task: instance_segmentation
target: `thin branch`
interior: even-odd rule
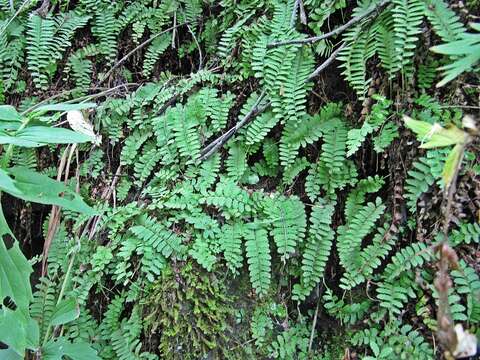
[[[308,349],[308,353],[310,353],[311,352],[313,343],[316,325],[318,318],[319,309],[321,297],[319,294],[318,298],[315,312],[311,330],[309,341]]]
[[[296,18],[297,16],[297,10],[298,10],[300,18],[302,24],[306,25],[307,24],[305,11],[304,6],[302,0],[296,0],[294,4],[294,5],[292,13],[290,26],[294,28]]]
[[[378,15],[379,11],[388,4],[391,0],[383,0],[376,6],[372,8],[366,12],[358,16],[353,18],[343,25],[325,34],[318,36],[311,37],[304,39],[298,39],[282,41],[271,43],[267,45],[267,48],[271,48],[288,45],[299,44],[311,44],[339,34],[368,17],[372,15]]]
[[[294,27],[295,23],[297,10],[300,2],[302,0],[296,0],[293,7],[291,19],[290,23],[290,27]]]
[[[31,1],[32,0],[25,0],[12,17],[7,21],[5,25],[3,25],[0,29],[0,36],[3,35],[3,34],[11,23],[20,13],[26,5],[30,5]]]
[[[110,88],[90,88],[86,90],[91,90],[106,89],[96,94],[87,95],[77,98],[69,100],[63,102],[65,103],[71,103],[82,102],[104,96],[116,91],[120,88],[126,88],[135,86],[139,85],[136,83],[126,83]],[[75,88],[70,90],[64,91],[51,96],[43,100],[27,109],[20,114],[23,115],[35,110],[42,105],[47,103],[57,98],[61,98],[62,97],[70,94],[79,89]]]
[[[268,102],[260,107],[260,103],[265,98],[265,89],[260,95],[251,110],[244,116],[242,120],[237,123],[237,124],[207,146],[202,150],[199,160],[202,161],[206,159],[216,152],[220,148],[237,132],[245,125],[251,121],[256,115],[264,111],[272,103]]]
[[[336,58],[340,52],[340,51],[344,49],[346,45],[344,42],[340,47],[333,52],[327,60],[326,60],[312,72],[309,76],[306,81],[307,82],[318,76],[321,72],[331,64]]]
[[[271,105],[270,101],[261,106],[260,103],[266,95],[264,90],[261,94],[252,108],[237,124],[222,135],[213,141],[202,150],[199,160],[204,161],[212,155],[218,150],[239,130],[246,125],[257,115],[263,112]],[[340,51],[344,48],[345,44],[342,44],[338,49],[331,54],[329,58],[322,63],[304,82],[308,82],[317,76],[334,61]]]
[[[199,52],[199,65],[198,70],[201,70],[203,67],[203,56],[201,47],[194,32],[192,30],[188,24],[186,24],[186,26],[189,31],[190,32],[197,47]]]
[[[133,54],[150,43],[157,38],[162,35],[168,32],[177,28],[188,24],[188,22],[184,22],[184,23],[172,26],[154,35],[140,44],[128,53],[112,66],[108,72],[107,70],[107,72],[99,82],[98,85],[102,84],[111,74],[111,73],[130,57]]]

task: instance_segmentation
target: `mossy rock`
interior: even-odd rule
[[[142,302],[145,328],[145,333],[157,347],[162,359],[205,359],[232,358],[228,350],[232,337],[230,326],[233,320],[233,310],[231,296],[226,295],[226,290],[222,282],[218,280],[214,274],[206,272],[191,262],[177,264],[164,270],[159,280],[152,284]]]

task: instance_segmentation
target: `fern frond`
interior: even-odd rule
[[[399,137],[398,127],[399,126],[392,122],[387,122],[381,129],[379,133],[373,138],[374,150],[375,152],[380,153],[384,152],[390,145],[393,141],[395,139]]]
[[[266,229],[262,227],[259,223],[250,223],[246,225],[243,235],[245,239],[246,255],[249,266],[249,272],[250,280],[255,291],[260,296],[265,296],[270,286],[271,276],[271,258],[267,233]]]
[[[51,318],[54,312],[57,300],[57,292],[55,283],[47,278],[40,278],[40,282],[36,286],[36,290],[33,294],[33,299],[32,303],[30,307],[31,316],[36,320],[39,325],[40,329],[40,337],[43,338],[48,327],[49,327]]]
[[[227,263],[227,266],[232,273],[235,275],[242,266],[243,259],[242,254],[242,236],[244,229],[244,225],[238,222],[231,225],[226,223],[222,228],[221,235],[221,245],[224,252],[224,256]]]
[[[437,67],[439,66],[439,62],[429,57],[426,62],[418,65],[417,80],[417,84],[419,88],[423,90],[427,90],[431,88],[435,81],[437,74]]]
[[[423,0],[425,4],[425,13],[435,32],[444,42],[451,42],[457,40],[459,40],[466,31],[465,27],[453,10],[450,9],[447,2],[446,4],[443,0]]]
[[[420,158],[412,164],[412,168],[407,173],[407,178],[405,182],[405,197],[409,208],[412,213],[416,213],[416,205],[418,200],[422,194],[428,191],[430,187],[434,184],[435,180],[440,178],[446,154],[443,150],[429,150],[426,156]]]
[[[263,144],[263,153],[265,160],[267,164],[270,168],[274,168],[278,166],[279,164],[279,152],[278,147],[275,142],[271,139],[267,139]]]
[[[387,236],[389,229],[389,225],[385,224],[383,227],[379,228],[372,241],[372,243],[362,250],[360,254],[360,258],[357,266],[359,271],[353,272],[346,272],[340,280],[340,289],[349,290],[364,282],[372,276],[374,270],[381,266],[383,261],[391,250],[395,242],[396,238],[395,236]]]
[[[364,204],[366,194],[370,193],[374,193],[378,191],[384,184],[384,179],[377,175],[376,176],[363,179],[359,181],[354,189],[350,191],[345,204],[345,217],[347,222],[350,222],[354,216],[362,206],[363,202]]]
[[[196,236],[195,242],[191,248],[188,253],[194,259],[206,270],[210,272],[212,271],[213,267],[217,260],[216,256],[213,254],[212,250],[209,245],[209,244],[203,236]]]
[[[400,314],[403,309],[404,305],[403,304],[407,302],[410,297],[414,297],[414,292],[413,295],[410,286],[406,286],[399,281],[395,282],[385,282],[381,283],[377,289],[377,297],[380,302],[380,306],[386,309],[390,312],[394,314]]]
[[[30,17],[28,24],[27,37],[27,53],[28,69],[32,75],[35,86],[39,89],[46,89],[48,86],[49,77],[48,76],[47,69],[50,65],[52,61],[52,55],[50,51],[54,46],[55,22],[50,16],[44,19],[38,15],[34,15]]]
[[[416,43],[418,40],[418,35],[421,31],[420,27],[425,10],[425,4],[420,0],[393,0],[393,5],[392,12],[394,28],[394,40],[396,56],[396,70],[401,70],[411,63],[416,47]]]
[[[266,214],[272,226],[270,233],[274,240],[277,248],[277,251],[281,256],[282,261],[285,262],[295,250],[298,243],[302,242],[305,234],[306,222],[306,217],[303,203],[298,199],[294,197],[285,198],[283,197],[275,197],[267,200],[265,207]]]
[[[286,123],[293,123],[298,124],[306,114],[306,99],[308,91],[311,87],[311,83],[306,81],[311,73],[312,73],[314,64],[313,56],[310,49],[306,47],[302,47],[298,51],[293,61],[288,70],[288,77],[284,80],[279,77],[277,81],[280,80],[279,86],[282,99],[281,111],[283,115],[282,117]],[[272,102],[273,108],[273,112],[276,113],[275,103]]]
[[[341,66],[344,70],[342,74],[358,95],[360,100],[364,100],[371,79],[367,77],[367,61],[375,54],[375,33],[369,29],[364,29],[360,26],[356,26],[351,30],[346,32],[344,39],[347,45],[339,54],[338,59],[343,62]]]
[[[285,169],[284,168],[282,182],[286,185],[290,185],[299,174],[304,170],[309,167],[310,163],[303,157],[301,158],[297,157],[293,163]]]
[[[480,315],[480,278],[474,269],[466,264],[464,260],[459,260],[459,270],[454,270],[451,272],[455,285],[455,291],[466,297],[467,312],[466,313],[467,319],[472,322],[480,322],[480,317],[477,315]]]
[[[333,120],[325,130],[325,134],[323,138],[324,142],[322,145],[322,151],[320,157],[320,161],[325,165],[328,170],[329,174],[332,174],[342,172],[342,166],[346,156],[347,129],[343,121],[337,120]]]
[[[382,67],[387,71],[390,79],[394,77],[398,68],[398,64],[396,64],[397,59],[397,55],[395,43],[395,38],[394,19],[391,10],[385,10],[380,16],[377,22],[376,37],[377,49],[379,57],[380,58]]]
[[[340,262],[347,273],[355,273],[358,269],[360,260],[360,250],[362,241],[365,236],[370,233],[376,222],[385,211],[385,206],[378,197],[374,203],[368,203],[357,211],[346,225],[339,227],[337,239],[337,246]]]
[[[92,27],[92,33],[99,42],[99,48],[101,52],[106,58],[108,62],[112,62],[116,56],[117,50],[117,37],[119,30],[118,26],[120,23],[116,21],[115,6],[108,6],[98,10],[95,14],[94,23]]]
[[[131,165],[138,153],[138,151],[143,144],[151,135],[148,131],[146,132],[137,130],[131,135],[127,138],[121,152],[120,157],[120,163],[125,166],[126,165]]]
[[[237,185],[235,181],[229,178],[223,178],[218,182],[214,192],[205,192],[203,197],[200,200],[200,202],[215,206],[222,210],[224,215],[227,219],[239,217],[252,211],[252,205],[248,193]]]
[[[155,39],[148,48],[145,54],[143,65],[143,69],[142,73],[144,77],[148,78],[151,74],[155,64],[162,54],[167,49],[171,42],[171,36],[167,33]]]
[[[184,109],[177,105],[176,111],[172,112],[173,118],[172,126],[174,131],[176,141],[176,145],[178,148],[181,156],[187,159],[186,164],[194,163],[200,155],[200,149],[201,147],[200,140],[197,128],[198,123],[196,117],[191,113],[195,110],[188,108]]]
[[[217,178],[220,171],[220,166],[221,166],[219,154],[215,154],[206,160],[201,163],[199,171],[199,176],[195,186],[199,191],[205,191],[209,189],[215,182]]]
[[[450,241],[453,246],[457,246],[463,244],[480,243],[480,224],[475,222],[473,223],[461,223],[458,229],[454,229],[451,233],[450,237]]]
[[[427,245],[428,244],[418,242],[410,245],[397,252],[393,257],[390,262],[385,269],[382,275],[383,278],[389,281],[392,281],[397,278],[402,274],[414,268],[421,266],[426,262],[431,260],[433,256]]]
[[[154,248],[165,257],[167,258],[171,256],[175,253],[182,253],[181,237],[180,237],[163,224],[150,217],[148,217],[143,220],[143,224],[131,227],[130,230],[134,235]]]
[[[55,35],[53,41],[53,47],[51,50],[53,57],[58,60],[62,59],[63,52],[69,47],[71,46],[71,40],[74,36],[77,29],[81,28],[86,25],[90,18],[90,16],[82,16],[72,11],[60,15],[55,18],[56,26]]]
[[[36,152],[34,148],[25,148],[15,147],[12,156],[12,162],[15,166],[19,166],[24,167],[31,169],[35,169],[37,166],[37,156]]]
[[[366,117],[364,122],[361,128],[357,129],[352,129],[348,131],[348,135],[347,146],[348,150],[346,156],[348,157],[355,153],[360,147],[368,135],[373,132],[378,130],[384,123],[388,117],[389,113],[388,109],[392,105],[392,101],[389,100],[382,96],[374,95],[373,98],[377,101],[372,107],[370,114]]]
[[[300,284],[295,285],[293,292],[295,300],[304,300],[321,279],[330,254],[331,249],[334,236],[334,232],[331,226],[334,209],[334,203],[324,203],[320,200],[313,208],[312,212],[309,219],[310,223],[308,237],[302,257],[302,272]]]
[[[285,125],[280,142],[280,156],[282,165],[287,167],[293,163],[299,148],[304,147],[315,142],[321,137],[323,132],[330,129],[332,122],[340,118],[340,113],[337,111],[339,106],[333,103],[322,108],[319,114],[312,116],[306,115],[299,124],[291,122]]]
[[[134,173],[137,180],[136,184],[141,184],[152,174],[153,170],[156,165],[160,160],[163,154],[158,150],[154,144],[150,146],[145,146],[143,150],[141,155],[135,163],[134,166]]]
[[[438,53],[450,56],[452,58],[452,62],[439,68],[439,70],[443,71],[444,78],[436,86],[440,87],[454,79],[461,74],[465,72],[478,70],[478,65],[480,62],[480,24],[470,24],[471,28],[478,32],[474,33],[467,33],[463,34],[462,39],[432,47],[431,50]]]
[[[228,176],[236,180],[240,178],[245,172],[247,170],[246,153],[245,149],[242,143],[237,141],[231,144],[229,151],[229,156],[226,161],[226,165]]]
[[[324,302],[324,306],[328,313],[332,316],[338,319],[343,323],[350,325],[352,325],[356,323],[362,319],[370,308],[371,303],[368,299],[359,303],[355,303],[347,304],[344,300],[340,299],[328,288],[326,288],[325,293],[322,298]]]

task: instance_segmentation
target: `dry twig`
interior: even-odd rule
[[[270,101],[266,102],[265,104],[260,106],[261,102],[266,95],[265,89],[261,94],[252,108],[237,124],[222,135],[213,141],[202,150],[200,156],[199,160],[204,161],[217,151],[236,133],[244,126],[248,124],[255,116],[263,112],[271,105]],[[310,81],[316,77],[333,62],[345,45],[343,43],[338,49],[331,54],[329,58],[322,63],[306,80],[305,82]]]
[[[353,18],[346,23],[331,31],[325,34],[320,35],[303,39],[298,39],[274,42],[267,45],[268,48],[272,48],[281,46],[299,44],[311,44],[328,38],[339,34],[368,17],[374,15],[376,16],[382,8],[386,6],[391,0],[382,0],[377,6],[373,7],[365,13]]]

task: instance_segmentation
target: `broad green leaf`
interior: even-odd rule
[[[14,121],[21,122],[21,118],[22,119],[20,115],[13,106],[7,105],[1,105],[0,108],[0,121]]]
[[[97,352],[87,343],[81,342],[72,343],[62,337],[47,343],[42,352],[42,360],[62,360],[63,356],[67,356],[73,360],[99,360],[101,359],[97,356]]]
[[[67,129],[63,128],[52,127],[44,126],[30,126],[16,133],[15,137],[22,140],[30,141],[39,143],[40,145],[45,144],[59,144],[82,143],[92,141],[92,137]]]
[[[89,215],[94,215],[97,213],[89,206],[88,206],[78,194],[63,184],[44,175],[23,167],[13,167],[8,169],[8,175],[12,178],[15,189],[8,187],[3,187],[0,182],[0,190],[4,191],[14,196],[22,199],[28,201],[51,205],[57,205],[75,211]]]
[[[431,148],[443,147],[452,145],[457,144],[464,144],[468,138],[468,134],[453,125],[452,125],[447,128],[441,128],[432,135],[427,142],[421,145],[420,148],[430,149]]]
[[[415,120],[409,117],[409,116],[403,115],[403,119],[407,127],[410,129],[420,138],[426,137],[432,130],[433,125],[429,123],[422,121]]]
[[[450,152],[446,160],[443,171],[442,175],[444,183],[447,189],[449,187],[455,173],[455,171],[459,165],[459,164],[464,147],[460,144],[457,144]]]
[[[37,142],[18,138],[14,136],[8,134],[4,132],[0,132],[0,144],[10,144],[22,147],[36,147],[43,146],[43,144]]]
[[[16,188],[15,183],[10,177],[7,172],[6,172],[2,169],[0,169],[0,189],[8,193],[14,193],[19,191],[20,190]]]
[[[85,103],[69,104],[65,103],[53,104],[49,104],[40,106],[33,111],[61,111],[82,110],[97,107],[96,103],[89,102],[91,103]]]
[[[30,283],[30,274],[34,271],[21,251],[17,242],[15,239],[11,248],[7,249],[4,241],[5,235],[13,236],[5,220],[2,209],[0,207],[0,234],[2,238],[0,241],[0,301],[2,302],[6,297],[10,297],[19,309],[27,309],[32,298],[32,293]]]
[[[22,125],[20,122],[10,121],[0,121],[0,133],[3,135],[5,131],[16,131]]]
[[[80,310],[78,305],[73,297],[68,299],[65,299],[58,304],[56,306],[51,318],[51,325],[55,326],[65,324],[74,320],[78,318],[80,314]]]
[[[422,142],[421,148],[429,149],[431,148],[442,147],[464,143],[468,140],[468,134],[451,124],[448,128],[444,128],[440,125],[436,123],[432,124],[422,121],[418,121],[404,115],[404,120],[407,127],[417,134],[418,140]]]
[[[0,359],[5,360],[23,360],[24,358],[24,357],[20,355],[13,350],[11,349],[3,349],[5,350],[0,350]]]
[[[23,311],[18,308],[14,311],[4,307],[0,314],[0,341],[8,345],[10,349],[23,356],[26,348],[33,349],[38,342],[38,338],[39,332],[38,325],[28,314],[28,310]]]

